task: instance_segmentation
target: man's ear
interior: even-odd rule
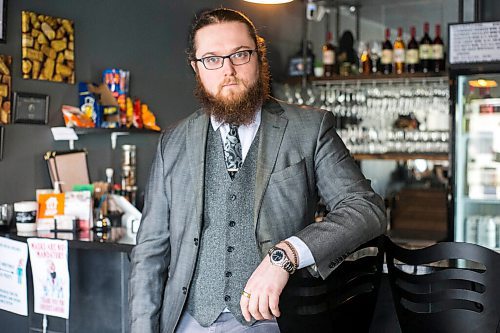
[[[190,64],[195,74],[196,72],[197,74],[197,61],[191,61]]]

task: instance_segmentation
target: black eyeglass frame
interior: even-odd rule
[[[214,55],[201,58],[194,58],[195,61],[200,62],[202,63],[206,70],[216,70],[222,68],[224,65],[224,61],[225,59],[229,59],[229,60],[233,66],[239,66],[244,65],[250,62],[253,53],[258,51],[256,50],[258,49],[255,49],[251,50],[240,50],[225,56],[216,56]],[[238,64],[234,64],[231,58],[233,56],[238,53],[242,53],[240,52],[248,52],[249,54],[248,61],[244,63]],[[205,60],[209,58],[215,58],[220,58],[222,59],[221,66],[216,68],[213,68],[209,69],[205,64]]]

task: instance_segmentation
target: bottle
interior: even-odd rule
[[[398,34],[396,39],[394,43],[394,54],[393,52],[394,60],[394,69],[396,73],[397,74],[401,74],[404,72],[405,66],[405,46],[404,42],[402,38],[402,29],[400,26],[398,29]]]
[[[393,64],[393,48],[392,44],[390,40],[390,29],[386,27],[385,36],[385,40],[382,46],[381,67],[381,72],[384,74],[391,74],[393,69],[392,62]]]
[[[408,43],[405,60],[406,62],[406,68],[407,72],[411,73],[415,73],[419,70],[418,66],[419,62],[419,47],[418,43],[415,38],[416,33],[416,29],[414,25],[410,29],[411,37],[410,41]]]
[[[420,41],[419,50],[420,68],[423,73],[427,73],[431,70],[432,52],[432,41],[429,35],[429,24],[427,21],[424,25],[424,35]]]
[[[313,71],[314,59],[314,54],[312,51],[312,42],[307,40],[306,51],[306,65],[304,65],[303,60],[303,44],[301,40],[300,47],[297,53],[290,58],[288,64],[288,75],[293,77],[294,76],[302,76],[305,69],[306,75],[312,75]]]
[[[330,77],[334,75],[335,73],[335,61],[336,57],[335,53],[335,49],[332,43],[331,44],[332,38],[332,34],[329,30],[326,35],[326,39],[325,43],[322,48],[322,59],[323,63],[324,75],[326,77]]]
[[[365,44],[363,48],[363,50],[360,57],[361,68],[360,69],[360,73],[367,75],[371,74],[372,70],[372,61],[370,56],[370,52],[369,48],[367,44]]]
[[[435,29],[435,38],[432,45],[432,49],[433,71],[437,73],[441,72],[445,70],[444,49],[444,44],[442,39],[441,38],[441,28],[440,24],[436,24]]]

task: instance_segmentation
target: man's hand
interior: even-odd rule
[[[253,316],[256,320],[269,320],[280,316],[279,303],[279,298],[289,278],[289,273],[281,267],[271,264],[268,254],[263,260],[252,274],[245,287],[244,291],[251,295],[249,297],[242,295],[240,301],[240,305],[244,318],[249,322]],[[281,242],[277,246],[281,248],[286,252],[288,257],[293,261],[293,257],[289,248]]]

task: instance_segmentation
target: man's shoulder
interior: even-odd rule
[[[199,109],[188,116],[170,125],[163,130],[162,141],[163,145],[166,145],[168,141],[172,141],[172,139],[176,139],[176,140],[184,138],[189,124],[196,120],[200,117],[205,117],[207,120],[207,117],[203,110]]]
[[[300,105],[288,103],[284,101],[273,98],[273,102],[279,105],[283,111],[283,116],[292,121],[296,120],[299,121],[304,121],[321,122],[325,115],[328,111],[318,108],[310,106]]]

